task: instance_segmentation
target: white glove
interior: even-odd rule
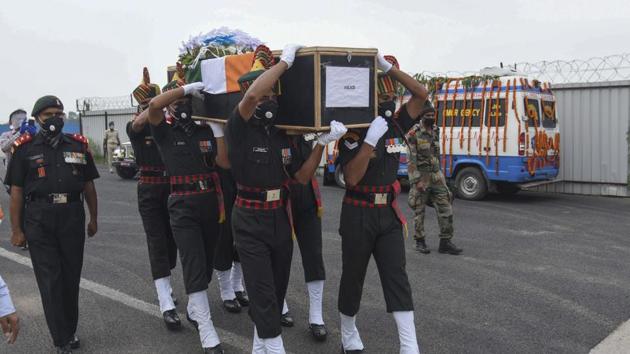
[[[380,116],[377,116],[370,125],[365,137],[364,142],[376,148],[376,146],[380,138],[387,132],[388,128],[388,124],[386,120]]]
[[[213,134],[215,138],[219,138],[224,137],[224,129],[223,124],[214,122],[209,122],[209,124],[213,132]]]
[[[379,52],[377,56],[377,65],[378,69],[385,73],[389,72],[389,71],[393,66],[393,64],[392,64],[385,59],[383,55]]]
[[[328,133],[323,134],[317,138],[317,144],[324,146],[330,143],[339,139],[346,134],[347,130],[344,124],[333,120],[330,124],[331,131]]]
[[[192,95],[196,97],[202,98],[204,97],[202,93],[201,92],[205,87],[205,85],[201,82],[196,82],[188,84],[187,84],[183,86],[184,91],[184,95]]]
[[[288,68],[291,68],[295,59],[296,53],[299,49],[303,48],[303,46],[302,45],[294,44],[287,44],[283,49],[280,59],[282,61],[286,62],[288,66]]]

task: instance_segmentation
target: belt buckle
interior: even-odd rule
[[[374,204],[377,205],[386,205],[388,201],[388,193],[374,193]]]
[[[281,192],[281,190],[279,189],[273,189],[275,190],[270,190],[266,191],[266,202],[272,202],[280,200]]]
[[[203,180],[199,180],[198,183],[200,190],[203,191],[207,190],[208,188],[207,182]]]
[[[63,204],[67,203],[68,199],[68,195],[65,193],[55,193],[50,195],[52,195],[52,203],[55,204]]]

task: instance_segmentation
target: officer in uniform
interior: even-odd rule
[[[216,165],[228,167],[222,127],[216,123],[209,126],[196,124],[192,119],[192,105],[190,95],[200,93],[204,86],[199,82],[185,85],[182,67],[178,64],[178,71],[174,76],[172,81],[163,88],[164,92],[151,100],[147,112],[152,136],[157,144],[170,179],[171,193],[168,199],[168,207],[173,235],[179,252],[182,265],[186,292],[189,298],[187,309],[187,318],[199,331],[201,343],[205,353],[223,353],[218,335],[212,322],[207,293],[208,284],[211,280],[215,247],[219,231],[219,223],[225,220],[220,181],[216,169]],[[166,107],[168,115],[173,124],[168,123],[164,113]]]
[[[218,171],[220,176],[225,205],[226,217],[226,222],[222,224],[219,238],[216,246],[214,258],[214,268],[216,272],[224,308],[229,312],[234,313],[240,313],[242,307],[249,306],[249,299],[243,285],[243,276],[241,263],[234,245],[234,241],[232,231],[231,215],[236,197],[236,185],[230,169],[225,169],[219,168]]]
[[[170,330],[175,330],[181,328],[181,322],[175,308],[175,302],[172,297],[171,278],[171,271],[176,265],[177,249],[173,236],[169,220],[168,203],[168,197],[170,193],[170,186],[165,167],[151,133],[148,123],[148,113],[136,115],[133,121],[128,122],[126,130],[133,148],[136,161],[140,170],[140,177],[137,188],[138,206],[146,235],[152,276],[156,289],[160,308],[166,327]],[[159,86],[151,83],[147,67],[143,71],[143,82],[131,93],[138,102],[140,112],[145,111],[151,98],[155,97],[160,94]]]
[[[273,122],[277,114],[278,107],[276,97],[279,92],[278,78],[292,65],[299,46],[289,45],[284,48],[279,62],[274,65],[274,58],[268,47],[260,46],[255,51],[252,71],[242,76],[238,81],[245,95],[227,121],[229,158],[234,178],[237,183],[237,197],[233,213],[233,229],[236,246],[242,264],[246,288],[250,298],[249,314],[255,324],[252,353],[285,353],[281,335],[281,311],[289,279],[292,254],[291,210],[288,195],[290,179],[295,179],[301,183],[308,183],[314,174],[321,157],[321,152],[311,154],[296,172],[292,174],[291,167],[292,159],[297,153],[291,146],[286,134],[274,127]],[[341,136],[338,127],[336,133],[325,134],[322,138],[331,141]]]
[[[85,224],[84,197],[87,204],[90,218],[87,228],[88,237],[97,233],[97,197],[93,180],[99,177],[86,138],[77,134],[71,135],[62,133],[65,115],[61,101],[56,96],[44,96],[36,101],[32,113],[42,130],[34,136],[26,133],[14,143],[14,152],[5,181],[11,188],[11,207],[12,245],[21,246],[28,240],[34,271],[41,296],[45,315],[53,341],[59,353],[69,353],[80,346],[76,334],[79,311],[78,307],[79,285],[81,274],[85,237]],[[24,201],[24,223],[21,222]]]
[[[400,191],[397,175],[400,152],[405,148],[404,134],[417,118],[427,98],[427,90],[413,78],[398,69],[398,64],[394,57],[379,55],[377,60],[380,71],[378,83],[379,103],[379,115],[367,129],[349,131],[340,143],[339,161],[343,169],[346,185],[346,191],[342,207],[339,232],[342,238],[342,272],[338,303],[341,320],[342,350],[346,353],[361,353],[364,348],[355,323],[359,309],[365,275],[370,257],[374,256],[379,273],[386,303],[387,311],[392,313],[398,328],[401,354],[419,353],[414,322],[412,293],[405,268],[405,251],[403,235],[404,218],[398,206],[396,197]],[[394,116],[396,106],[395,102],[398,82],[404,85],[412,94],[410,100],[400,108],[398,115]]]
[[[414,212],[414,218],[416,250],[425,254],[431,253],[425,242],[424,224],[425,206],[430,205],[435,208],[440,229],[440,241],[438,252],[454,255],[459,255],[463,250],[452,244],[453,229],[452,193],[447,186],[445,177],[440,168],[440,161],[439,132],[435,126],[435,111],[428,100],[427,108],[423,113],[422,121],[416,124],[405,134],[409,145],[409,157],[408,171],[410,186],[408,201],[409,205]]]
[[[116,148],[120,146],[120,141],[118,131],[114,129],[115,126],[113,120],[108,123],[109,129],[105,131],[104,135],[103,144],[104,153],[106,153],[110,173],[113,173],[113,164],[112,166],[113,158],[113,153]]]
[[[301,256],[305,280],[309,297],[309,329],[314,338],[319,341],[324,341],[327,336],[327,330],[324,323],[322,312],[323,292],[325,277],[325,270],[322,252],[322,229],[321,218],[323,210],[321,196],[318,183],[314,176],[308,181],[292,179],[290,187],[291,206],[295,233]],[[321,159],[324,147],[330,142],[323,136],[319,137],[313,149],[314,134],[288,136],[289,143],[295,153],[292,157],[292,163],[289,171],[295,174],[313,153]],[[292,326],[293,322],[289,314],[288,304],[284,300],[282,321],[284,326]],[[340,129],[339,125],[334,124],[332,129]],[[340,133],[345,135],[345,130]]]

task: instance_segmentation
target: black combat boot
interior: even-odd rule
[[[448,239],[441,239],[438,251],[440,253],[444,253],[453,255],[457,255],[462,254],[463,250],[459,248]]]
[[[428,248],[426,244],[425,239],[417,239],[415,248],[416,250],[417,251],[424,254],[428,254],[431,252],[429,248]]]

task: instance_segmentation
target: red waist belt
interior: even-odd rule
[[[391,207],[394,211],[401,224],[406,225],[406,220],[397,202],[397,197],[400,193],[401,189],[400,183],[397,181],[391,185],[373,186],[360,185],[353,187],[347,187],[343,202],[356,207],[367,208],[378,208]]]
[[[321,218],[323,213],[323,205],[322,201],[320,188],[316,178],[314,177],[313,177],[310,182],[311,187],[312,187],[317,208],[317,214],[319,218]],[[290,179],[290,184],[296,185],[300,183],[296,180],[292,179],[291,181]]]
[[[236,206],[249,209],[262,210],[274,210],[284,206],[285,210],[286,210],[292,233],[294,233],[293,221],[291,207],[291,201],[289,197],[289,185],[290,181],[288,181],[278,188],[266,188],[250,187],[239,184],[237,184],[237,195],[235,203]]]
[[[160,166],[140,166],[140,176],[139,183],[146,184],[169,184],[169,178],[166,172],[164,167]]]
[[[219,223],[223,223],[225,220],[225,208],[223,195],[219,175],[215,172],[207,173],[193,175],[177,176],[170,176],[171,195],[189,196],[213,192],[216,192],[219,211]]]

